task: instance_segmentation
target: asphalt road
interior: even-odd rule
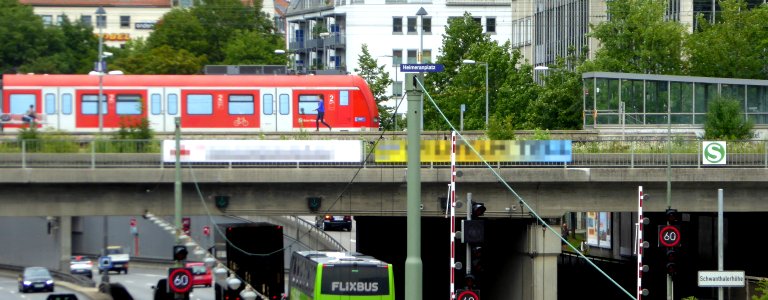
[[[129,292],[134,300],[153,300],[153,291],[152,286],[156,285],[158,280],[167,276],[168,272],[167,267],[158,266],[133,264],[129,270],[129,274],[118,274],[113,272],[109,275],[111,283],[121,283]],[[214,300],[214,289],[211,287],[194,287],[192,294],[190,296],[190,300]],[[93,277],[98,286],[101,281],[100,275],[96,272]]]
[[[7,300],[15,300],[19,299],[28,300],[45,300],[50,294],[73,293],[80,299],[90,299],[84,295],[84,294],[68,288],[68,284],[55,281],[55,289],[53,293],[47,292],[20,293],[18,289],[18,282],[15,274],[3,270],[0,274],[0,299]],[[153,300],[150,297],[149,300]]]

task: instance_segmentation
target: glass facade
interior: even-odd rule
[[[624,125],[638,127],[664,127],[669,124],[680,127],[702,128],[706,119],[707,105],[719,96],[740,101],[744,118],[753,121],[756,128],[768,128],[768,80],[758,80],[640,74],[599,72],[583,73],[583,116],[584,128],[610,128]]]

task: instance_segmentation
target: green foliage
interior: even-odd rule
[[[532,140],[549,140],[551,139],[551,135],[549,131],[550,130],[547,130],[535,129],[534,133],[532,137]]]
[[[0,73],[15,73],[17,69],[23,65],[33,62],[38,58],[43,55],[48,43],[44,28],[40,17],[34,14],[32,6],[19,4],[18,0],[0,0]]]
[[[196,57],[204,57],[213,50],[206,39],[206,29],[199,19],[188,9],[176,8],[165,14],[160,21],[158,21],[153,32],[148,38],[146,43],[149,50],[166,46],[175,49],[184,49]]]
[[[489,127],[486,134],[490,140],[515,140],[515,131],[512,125],[513,121],[511,116],[508,116],[503,120],[494,116],[489,121]]]
[[[538,94],[538,98],[532,102],[526,111],[526,128],[563,129],[581,129],[582,121],[582,99],[581,95],[582,85],[581,72],[577,71],[581,65],[585,61],[585,57],[576,57],[574,49],[570,49],[568,58],[557,57],[555,65],[550,66],[543,77],[544,84]],[[586,49],[581,52],[586,53]]]
[[[139,153],[151,151],[153,150],[151,146],[154,135],[154,131],[151,129],[149,119],[144,116],[131,116],[129,117],[122,117],[120,120],[120,128],[115,134],[113,138],[118,141],[132,140],[136,140],[136,142],[132,144],[124,143],[118,143],[114,146],[117,152],[139,152]],[[142,106],[144,106],[144,102],[142,100]]]
[[[273,34],[265,34],[255,31],[236,30],[233,34],[233,36],[225,46],[223,50],[225,57],[223,64],[258,65],[258,64],[267,65],[286,65],[288,56],[275,54],[273,50],[280,48],[275,45],[284,45],[285,41],[281,36]]]
[[[755,288],[755,292],[760,294],[758,295],[753,295],[750,300],[768,300],[768,280],[764,279],[761,279],[757,284]]]
[[[362,44],[362,52],[358,58],[358,65],[361,67],[353,70],[364,79],[368,85],[376,101],[382,126],[385,130],[390,130],[394,129],[394,123],[391,117],[394,112],[393,108],[386,107],[381,103],[388,99],[386,94],[387,88],[395,82],[389,77],[389,73],[385,69],[385,65],[377,66],[377,61],[370,55],[367,44]]]
[[[721,9],[717,22],[713,24],[699,16],[698,22],[700,26],[698,31],[691,35],[686,44],[690,76],[697,76],[760,79],[767,79],[768,71],[765,67],[768,62],[768,56],[765,51],[768,43],[768,6],[748,10],[745,0],[723,0],[718,2]]]
[[[79,145],[72,136],[64,132],[58,131],[42,131],[35,126],[30,127],[26,125],[20,128],[17,138],[19,145],[24,145],[24,150],[29,153],[77,153],[79,149]]]
[[[753,126],[752,122],[743,119],[740,101],[722,97],[718,97],[709,103],[706,120],[704,125],[705,133],[705,139],[710,139],[739,140],[751,138],[751,130]]]
[[[611,17],[606,21],[595,25],[589,24],[593,32],[589,35],[599,40],[601,47],[595,51],[595,59],[587,65],[587,70],[616,72],[658,74],[680,74],[682,70],[682,48],[683,42],[686,37],[686,29],[682,24],[676,21],[667,19],[665,15],[666,2],[661,0],[618,0],[607,2],[607,14]]]

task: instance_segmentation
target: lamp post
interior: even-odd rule
[[[106,20],[102,23],[102,17],[104,17],[106,13],[103,7],[99,7],[95,13],[97,17],[96,25],[99,27],[99,32],[98,65],[96,70],[99,74],[99,93],[97,101],[98,121],[99,133],[103,133],[103,115],[102,108],[103,86],[104,65],[103,56],[103,37],[102,30],[106,22]]]
[[[488,73],[488,66],[487,62],[481,62],[473,60],[463,60],[462,62],[465,64],[477,64],[484,65],[485,69],[485,125],[486,129],[488,128],[489,124],[489,102]]]
[[[419,51],[417,55],[417,63],[422,65],[423,59],[423,30],[424,32],[423,23],[423,17],[428,14],[424,8],[420,7],[416,14],[419,18],[419,25],[418,23],[419,30],[420,42]],[[423,93],[420,100],[420,111],[422,112],[420,118],[420,130],[424,130],[424,119],[423,114],[424,110],[423,99]],[[420,80],[424,79],[423,73],[420,73]]]

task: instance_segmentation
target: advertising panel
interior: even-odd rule
[[[343,162],[347,163],[354,162],[363,162],[363,152],[362,141],[358,140],[181,140],[180,161],[185,162]],[[175,146],[175,140],[163,140],[163,162],[175,162],[176,151]]]

